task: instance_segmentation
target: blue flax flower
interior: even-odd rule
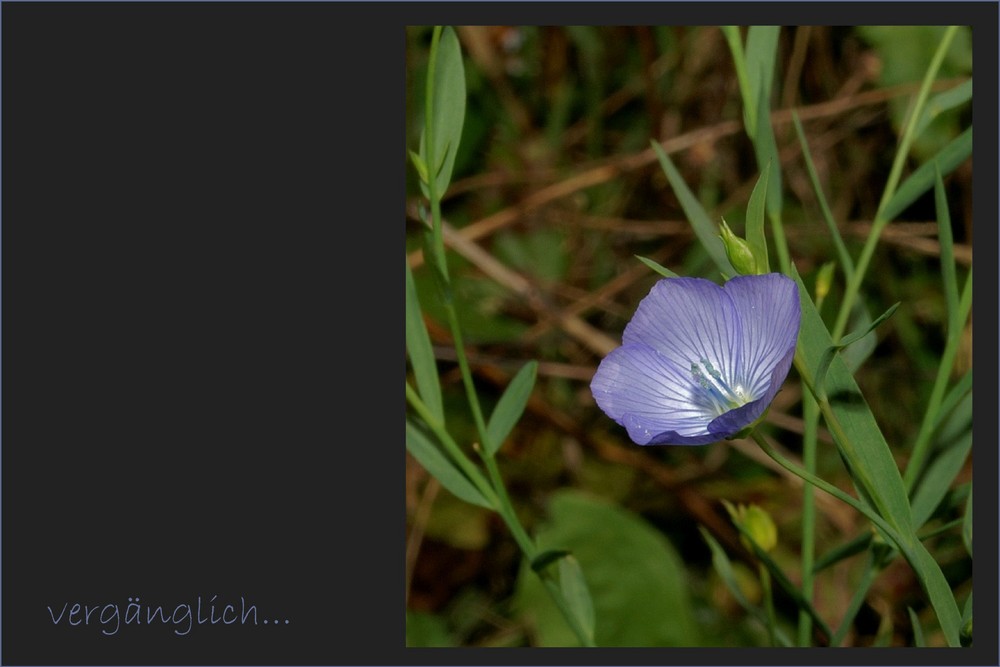
[[[796,283],[779,273],[735,277],[722,286],[700,278],[671,278],[658,281],[642,301],[623,333],[623,344],[602,360],[590,386],[599,408],[628,431],[630,438],[639,445],[701,445],[732,437],[761,418],[787,376],[794,354],[800,322],[800,305]]]

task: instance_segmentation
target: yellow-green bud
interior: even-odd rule
[[[817,302],[822,302],[829,292],[832,284],[835,266],[835,262],[826,262],[820,269],[817,275],[815,290]]]
[[[730,262],[736,271],[743,275],[755,275],[757,271],[756,261],[752,252],[746,241],[738,237],[733,233],[724,219],[722,219],[720,238],[722,239],[727,256]]]
[[[746,538],[747,535],[753,540],[762,551],[769,552],[777,545],[777,529],[770,515],[762,508],[754,504],[747,506],[741,504],[735,507],[727,501],[723,502],[734,523],[744,531],[746,535],[741,535],[741,540],[748,550],[753,551],[752,547]]]

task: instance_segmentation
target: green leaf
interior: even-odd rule
[[[597,621],[594,631],[595,642],[600,647],[675,646],[698,646],[700,639],[688,593],[688,576],[683,562],[665,536],[641,518],[622,508],[578,491],[564,490],[554,493],[548,505],[548,519],[537,532],[537,544],[541,550],[555,549],[570,550],[581,567]],[[536,630],[539,644],[543,646],[579,646],[579,641],[549,596],[538,577],[525,562],[517,579],[515,606],[520,616]]]
[[[531,569],[537,573],[541,572],[551,564],[571,554],[571,552],[565,549],[549,549],[540,553],[533,558],[530,564]]]
[[[813,568],[813,574],[818,573],[843,560],[866,550],[872,542],[875,533],[869,532],[863,532],[854,538],[830,550],[817,560]]]
[[[945,296],[947,314],[948,332],[952,333],[962,324],[959,320],[959,294],[953,250],[953,241],[950,215],[943,183],[940,172],[935,162],[935,201],[938,224],[938,235],[940,246],[942,279]]]
[[[712,554],[713,567],[737,602],[766,628],[770,624],[763,610],[753,605],[748,601],[743,593],[729,558],[722,547],[704,527],[698,526],[699,531],[709,547]],[[775,635],[781,645],[787,647],[792,645],[791,641],[785,633],[779,628],[775,628]]]
[[[469,480],[441,451],[424,433],[407,419],[406,426],[406,448],[423,467],[449,491],[457,497],[470,503],[489,509],[495,509],[476,487]]]
[[[823,218],[835,247],[839,261],[846,279],[850,281],[854,271],[854,264],[846,247],[828,204],[813,162],[806,137],[797,113],[793,110],[792,115],[794,124],[813,189],[822,212]]]
[[[965,513],[963,519],[963,523],[962,536],[965,547],[970,557],[973,557],[973,495],[971,487],[966,502]]]
[[[936,176],[936,170],[940,169],[941,175],[946,175],[955,169],[972,154],[972,127],[951,141],[931,159],[925,163],[904,180],[885,208],[882,215],[885,220],[892,220],[919,197],[933,186]]]
[[[536,380],[538,363],[534,361],[530,361],[522,367],[508,385],[492,413],[487,424],[487,432],[489,439],[489,455],[495,454],[499,449],[523,413],[529,399]]]
[[[943,112],[957,107],[972,99],[973,93],[973,81],[971,78],[951,89],[938,94],[929,100],[915,128],[915,136],[920,134],[929,124]]]
[[[727,278],[733,276],[735,272],[727,257],[716,226],[712,222],[702,206],[692,193],[669,157],[659,144],[653,140],[651,144],[658,158],[662,168],[676,195],[697,237],[721,273]]]
[[[406,294],[405,298],[406,322],[406,348],[409,355],[419,395],[433,416],[444,424],[444,414],[437,366],[428,334],[422,317],[422,313],[411,269],[407,260],[406,265]]]
[[[836,345],[832,345],[825,350],[821,357],[815,373],[814,379],[817,389],[823,387],[827,371],[837,352],[850,345],[862,339],[893,314],[900,304],[899,301],[888,309],[868,326],[860,330],[846,336]]]
[[[780,26],[769,26],[756,25],[748,27],[745,54],[746,69],[750,92],[753,96],[753,100],[744,100],[744,105],[754,105],[754,118],[759,129],[761,116],[769,115],[770,108],[770,95],[774,73]]]
[[[465,74],[460,45],[453,29],[447,26],[442,32],[437,51],[433,77],[432,119],[433,163],[428,158],[425,131],[421,136],[419,153],[429,173],[435,174],[436,193],[439,198],[445,193],[450,182],[456,154],[460,143],[465,116],[466,94]],[[431,197],[425,182],[420,185],[425,197]]]
[[[583,573],[578,561],[570,554],[558,561],[560,588],[571,612],[590,639],[594,640],[595,616],[593,604]]]
[[[912,608],[908,606],[907,608],[914,636],[914,645],[921,648],[926,646],[925,637],[924,639],[923,631],[916,613],[914,612]]]
[[[426,183],[429,182],[429,173],[426,165],[420,155],[411,150],[408,151],[410,159],[417,171],[422,183]]]
[[[969,454],[972,444],[972,432],[968,431],[939,455],[926,470],[921,481],[914,494],[912,501],[913,525],[919,528],[926,523],[947,493]]]
[[[767,200],[771,215],[776,219],[780,219],[783,202],[780,163],[770,113],[770,99],[779,26],[751,26],[748,31],[747,46],[747,74],[753,99],[744,101],[744,105],[754,105],[756,125],[752,128],[748,127],[748,133],[754,145],[758,166],[762,171],[770,164],[775,167],[774,172],[768,179]]]
[[[972,369],[969,369],[947,393],[941,403],[935,423],[935,429],[940,428],[942,424],[956,408],[968,396],[972,389]]]
[[[769,273],[770,269],[767,246],[764,228],[765,216],[765,206],[767,195],[767,185],[771,166],[769,162],[764,168],[752,192],[747,206],[746,223],[746,240],[753,254],[756,261],[758,273]]]
[[[635,257],[652,270],[665,278],[675,278],[680,277],[676,273],[664,267],[653,260],[648,258],[636,255]]]

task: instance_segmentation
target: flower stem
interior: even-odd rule
[[[775,634],[776,624],[776,619],[773,601],[773,594],[770,573],[762,562],[758,564],[760,578],[763,590],[764,603],[768,622],[767,624],[768,628],[769,643],[772,647],[777,646]]]

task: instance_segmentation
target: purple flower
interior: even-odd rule
[[[799,296],[795,282],[779,273],[735,277],[722,286],[700,278],[670,278],[658,281],[640,304],[623,334],[623,344],[601,361],[590,387],[597,404],[611,418],[626,428],[631,439],[639,445],[671,444],[684,445],[705,444],[732,437],[761,418],[787,376],[794,354],[800,322]]]

